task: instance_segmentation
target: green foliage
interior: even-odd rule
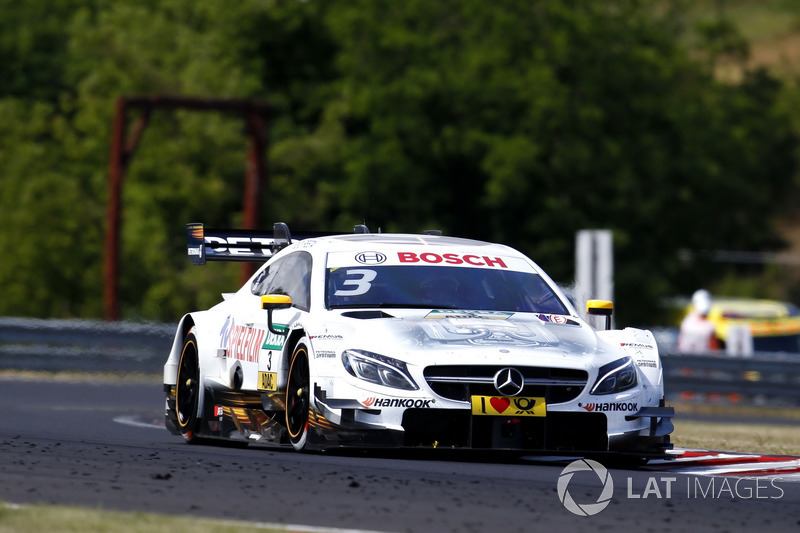
[[[769,215],[795,169],[790,147],[797,142],[785,116],[776,111],[778,83],[759,71],[737,87],[716,84],[708,66],[695,64],[663,28],[674,28],[642,10],[637,2],[547,3],[413,2],[400,5],[365,1],[353,4],[333,25],[341,45],[342,97],[349,109],[345,207],[354,217],[375,220],[384,227],[416,230],[439,225],[449,232],[503,241],[524,249],[559,279],[571,279],[573,236],[581,228],[606,227],[615,231],[620,316],[628,322],[647,316],[656,298],[682,287],[683,272],[676,256],[679,249],[731,247],[741,250],[773,245]]]
[[[69,37],[63,26],[65,20],[69,18],[77,6],[85,3],[80,0],[54,0],[47,2],[38,2],[14,0],[1,0],[0,5],[0,93],[0,97],[8,96],[33,100],[56,101],[62,91],[69,90],[69,81],[65,76],[64,63],[67,57],[66,48]]]
[[[100,287],[92,281],[101,275],[100,264],[97,260],[102,249],[102,230],[98,225],[103,208],[103,202],[94,198],[90,167],[74,154],[64,154],[55,147],[70,144],[72,132],[52,106],[45,103],[29,104],[21,100],[5,99],[0,102],[0,113],[5,119],[0,125],[0,137],[7,141],[0,144],[3,181],[0,190],[0,244],[7,253],[0,263],[0,284],[3,288],[0,312],[6,315],[29,316],[97,316],[100,311]]]
[[[703,46],[709,57],[709,61],[712,65],[721,58],[728,58],[732,60],[742,62],[748,59],[750,52],[748,42],[740,33],[737,26],[729,20],[724,18],[705,22],[698,25],[698,30],[703,42]]]
[[[570,1],[408,0],[404,2],[248,0],[232,4],[201,0],[188,4],[177,0],[45,3],[31,0],[23,5],[11,1],[0,27],[0,108],[5,120],[0,126],[0,245],[11,253],[0,264],[0,314],[43,316],[99,316],[102,311],[102,270],[110,131],[115,99],[122,95],[153,94],[266,99],[271,105],[268,190],[263,199],[262,225],[283,219],[296,229],[346,230],[361,222],[388,232],[439,228],[450,234],[505,242],[528,253],[558,280],[568,283],[573,275],[573,241],[577,229],[610,228],[615,234],[618,324],[644,324],[654,319],[657,298],[691,290],[730,273],[680,262],[680,249],[768,250],[779,246],[772,223],[795,177],[800,116],[793,91],[765,71],[749,70],[740,84],[721,84],[711,75],[716,61],[746,57],[747,42],[734,24],[722,19],[699,26],[699,50],[687,50],[680,1],[659,3],[659,9],[639,0]],[[124,317],[175,321],[184,311],[208,306],[239,285],[239,266],[216,264],[193,269],[184,256],[184,223],[195,220],[218,226],[240,226],[247,140],[241,116],[181,111],[154,111],[125,180],[121,289]]]

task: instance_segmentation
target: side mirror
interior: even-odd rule
[[[587,300],[586,307],[588,315],[601,316],[606,316],[605,327],[606,330],[611,329],[611,316],[613,312],[613,301],[601,300],[591,299],[593,300]]]
[[[262,309],[267,310],[268,314],[267,326],[270,332],[277,335],[287,335],[288,329],[281,331],[276,329],[273,325],[272,316],[272,312],[277,309],[284,309],[292,307],[292,301],[290,296],[281,294],[270,294],[261,296],[261,305]]]

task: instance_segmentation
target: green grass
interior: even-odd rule
[[[60,506],[50,506],[36,505],[26,506],[8,505],[0,502],[0,533],[25,533],[29,532],[68,533],[98,532],[107,533],[173,533],[177,531],[191,531],[195,533],[242,533],[256,530],[267,532],[286,532],[286,528],[273,525],[215,520],[209,520],[140,513],[128,513]],[[291,531],[303,531],[294,526]]]
[[[681,448],[695,448],[749,452],[755,452],[763,454],[788,455],[800,456],[800,426],[786,426],[718,423],[714,422],[683,420],[678,419],[674,421],[675,429],[672,438],[674,445]]]
[[[674,420],[675,430],[671,438],[676,447],[724,450],[770,454],[800,456],[800,425],[796,425],[766,422],[770,420],[790,422],[800,420],[800,408],[770,407],[735,405],[672,404],[676,410],[676,416]],[[757,424],[736,423],[736,418],[764,419],[765,423]],[[702,415],[716,417],[717,421],[702,421],[687,419],[691,415]]]

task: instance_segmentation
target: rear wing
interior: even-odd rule
[[[310,238],[336,234],[338,233],[307,232],[293,236],[285,223],[279,222],[274,224],[273,233],[269,234],[261,230],[221,229],[207,228],[201,223],[190,223],[186,225],[187,239],[187,252],[194,265],[203,265],[208,261],[262,262],[267,260],[280,250],[297,241]],[[356,225],[353,233],[369,233],[368,227],[362,225]]]

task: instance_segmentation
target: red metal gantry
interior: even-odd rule
[[[186,109],[200,111],[212,111],[243,114],[249,138],[249,146],[246,170],[243,203],[244,218],[243,223],[244,229],[256,229],[261,202],[261,194],[267,183],[267,172],[264,155],[267,147],[266,129],[270,109],[268,104],[262,100],[198,98],[156,95],[123,97],[117,98],[110,151],[108,211],[104,266],[105,320],[114,321],[120,319],[120,311],[118,291],[119,269],[119,238],[122,219],[121,194],[124,177],[137,146],[146,127],[153,109]],[[142,110],[128,137],[127,113],[129,109]],[[242,263],[243,282],[252,274],[253,264]]]

